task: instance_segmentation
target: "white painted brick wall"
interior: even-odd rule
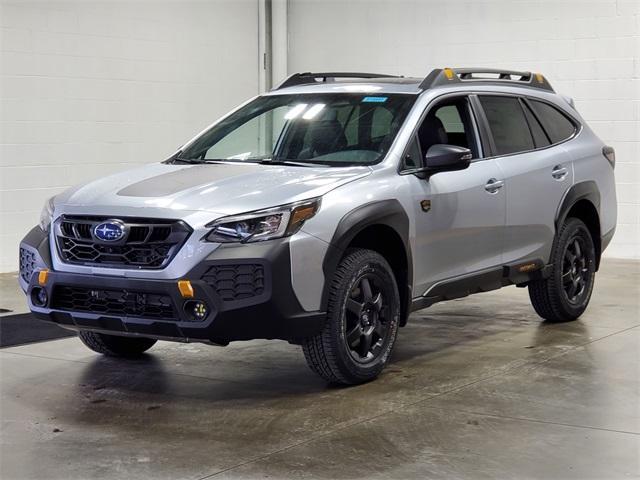
[[[138,164],[163,160],[185,141],[235,105],[258,92],[258,17],[256,0],[233,0],[152,2],[148,1],[12,1],[0,0],[0,271],[17,270],[17,243],[36,222],[45,199],[72,185]]]
[[[573,97],[580,112],[603,140],[615,147],[617,155],[616,171],[619,214],[617,232],[606,255],[640,259],[640,0],[556,0],[534,1],[508,0],[336,1],[314,1],[296,0],[289,3],[289,71],[367,71],[423,76],[436,66],[484,66],[539,71],[546,75],[556,90]]]

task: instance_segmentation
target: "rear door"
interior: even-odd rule
[[[506,265],[535,261],[548,262],[555,231],[554,221],[557,210],[566,192],[573,183],[573,169],[571,159],[555,134],[544,129],[536,108],[523,98],[507,95],[480,95],[479,100],[487,123],[495,159],[505,178],[506,208],[506,224],[504,241],[503,260]]]

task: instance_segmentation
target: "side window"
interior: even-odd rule
[[[449,135],[459,133],[464,133],[465,131],[463,123],[457,107],[454,105],[447,105],[438,108],[435,115],[439,118],[442,123],[445,130]]]
[[[514,97],[498,96],[481,96],[480,101],[490,128],[498,155],[502,155],[526,151],[534,149],[534,142],[522,108],[519,99]]]
[[[541,121],[552,142],[553,143],[557,143],[570,137],[574,134],[576,129],[573,123],[562,113],[557,109],[546,103],[534,100],[529,100],[535,112]]]
[[[548,137],[537,119],[530,110],[529,106],[525,103],[523,106],[526,118],[533,136],[535,147],[538,148],[544,147],[550,145],[551,143]]]
[[[421,157],[421,152],[417,137],[414,136],[409,145],[407,151],[405,155],[403,167],[405,169],[409,169],[421,167],[423,165],[423,161]]]
[[[436,144],[446,144],[455,145],[470,149],[474,158],[479,158],[479,153],[467,97],[449,99],[437,104],[429,110],[418,130],[417,138],[423,155],[427,153],[430,147]]]

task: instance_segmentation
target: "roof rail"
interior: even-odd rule
[[[517,71],[487,68],[445,68],[443,69],[435,69],[430,72],[420,84],[420,88],[424,90],[444,85],[449,85],[453,83],[462,83],[471,82],[481,84],[509,84],[537,88],[550,91],[554,91],[550,84],[542,74],[525,71]],[[482,74],[498,75],[496,77],[483,77]]]
[[[271,91],[293,86],[307,84],[333,82],[338,78],[360,78],[364,79],[381,78],[401,78],[397,76],[385,74],[346,72],[305,72],[303,73],[294,73],[288,77],[278,85],[273,88]]]

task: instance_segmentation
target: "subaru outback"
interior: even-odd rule
[[[165,161],[116,174],[68,190],[46,202],[39,222],[21,242],[19,280],[35,316],[76,331],[87,347],[102,354],[129,357],[142,354],[158,340],[226,345],[234,340],[281,339],[301,346],[310,368],[329,382],[355,384],[376,378],[388,362],[399,330],[412,312],[439,302],[512,285],[527,287],[534,310],[547,321],[571,321],[587,309],[602,254],[614,234],[616,222],[615,153],[596,136],[576,110],[571,99],[556,93],[541,74],[496,69],[436,69],[423,79],[361,73],[295,73],[276,88],[245,103],[193,138]]]

